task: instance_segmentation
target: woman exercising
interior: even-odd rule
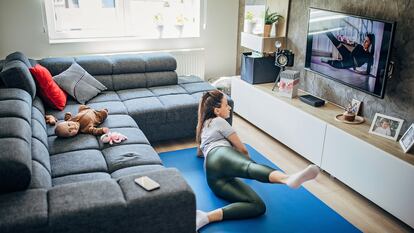
[[[224,207],[208,212],[197,210],[196,223],[196,230],[198,230],[207,224],[213,222],[231,219],[242,219],[255,217],[264,214],[266,210],[266,206],[259,196],[246,184],[236,177],[251,179],[266,183],[274,183],[285,184],[292,188],[297,188],[304,182],[315,178],[319,172],[319,168],[312,164],[302,171],[292,175],[287,175],[270,167],[258,164],[251,160],[247,150],[232,127],[225,119],[229,117],[231,108],[228,104],[226,96],[220,91],[214,90],[207,92],[203,95],[199,105],[198,116],[198,121],[196,133],[196,140],[199,145],[197,152],[198,156],[205,156],[205,167],[207,182],[212,191],[218,196],[232,203]]]
[[[375,40],[375,34],[367,34],[362,45],[358,43],[352,51],[351,51],[340,41],[330,32],[327,32],[326,34],[333,44],[338,50],[342,57],[342,60],[335,60],[323,58],[322,57],[321,61],[326,63],[335,68],[342,69],[354,68],[359,67],[367,63],[367,68],[365,72],[361,72],[364,74],[369,75],[371,70],[371,66],[373,65],[374,50]]]

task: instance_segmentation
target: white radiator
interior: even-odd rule
[[[188,75],[195,75],[201,78],[202,79],[204,79],[205,69],[205,52],[203,48],[199,48],[201,49],[191,49],[175,50],[165,51],[170,53],[176,58],[177,62],[177,67],[176,71],[179,76]]]

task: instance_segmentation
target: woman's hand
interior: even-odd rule
[[[233,133],[227,138],[233,146],[235,150],[236,150],[245,155],[246,155],[246,157],[250,159],[250,157],[248,153],[247,149],[243,143],[241,141],[237,134],[238,133]]]
[[[197,157],[204,157],[204,156],[199,146],[197,148]]]

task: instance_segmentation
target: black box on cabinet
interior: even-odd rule
[[[241,69],[241,79],[251,84],[256,84],[274,82],[281,68],[275,66],[275,58],[272,56],[254,56],[251,52],[247,52],[242,54]]]

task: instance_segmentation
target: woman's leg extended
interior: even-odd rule
[[[265,165],[258,164],[239,152],[230,147],[219,147],[212,150],[208,155],[206,163],[207,177],[216,179],[223,178],[227,178],[238,177],[258,180],[258,181],[266,183],[285,183],[283,179],[288,177],[283,173]]]
[[[244,183],[240,180],[236,178],[232,178],[230,179],[222,179],[214,181],[209,180],[209,185],[213,192],[218,196],[230,202],[230,204],[222,208],[222,220],[233,219],[240,219],[251,218],[259,216],[265,213],[266,207],[262,200],[248,185]]]

